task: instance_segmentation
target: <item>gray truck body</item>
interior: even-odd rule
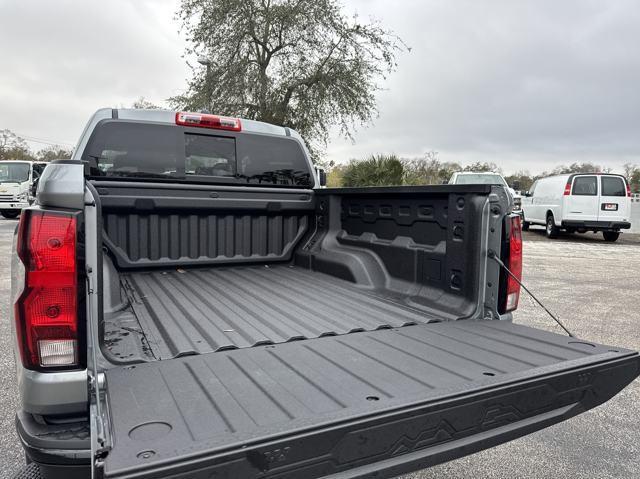
[[[233,135],[240,151],[245,138],[283,139],[299,145],[309,172],[303,185],[282,184],[285,173],[262,175],[259,184],[229,184],[242,176],[239,170],[227,183],[100,175],[86,166],[100,128],[133,124],[171,128],[167,134],[231,137],[228,132],[175,125],[175,113],[101,109],[88,124],[72,160],[48,165],[39,184],[37,210],[72,211],[81,216],[86,317],[86,362],[77,371],[34,372],[18,365],[23,408],[18,417],[18,430],[27,450],[54,478],[63,467],[105,478],[234,477],[250,478],[389,477],[458,457],[520,436],[576,415],[609,399],[640,373],[638,353],[594,344],[513,324],[509,313],[501,314],[501,288],[506,276],[489,252],[504,256],[508,245],[505,228],[512,210],[511,197],[504,187],[488,185],[453,185],[393,188],[319,189],[303,143],[293,131],[243,119],[243,130]],[[41,417],[49,427],[62,416],[80,432],[91,423],[91,435],[66,442],[60,426],[43,443]]]

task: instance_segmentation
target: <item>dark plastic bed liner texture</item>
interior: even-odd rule
[[[180,270],[127,274],[121,276],[131,296],[133,308],[156,359],[165,359],[183,355],[280,343],[299,340],[405,326],[429,321],[425,313],[358,288],[351,283],[320,273],[292,266],[263,266]]]
[[[108,455],[105,467],[106,477],[140,477],[131,472],[164,463],[171,470],[172,461],[189,456],[195,462],[211,457],[207,474],[187,477],[313,477],[418,450],[466,436],[524,421],[543,423],[539,428],[569,417],[608,399],[638,374],[639,362],[635,353],[594,344],[501,321],[457,322],[426,324],[193,356],[111,369],[106,374],[115,448]],[[390,431],[369,426],[364,431],[348,433],[335,429],[357,419],[369,421],[420,404],[424,411],[442,406],[445,400],[450,412],[422,418],[417,411],[385,425]],[[471,393],[486,396],[457,412],[456,408]],[[602,371],[584,373],[580,368],[601,364]],[[536,379],[523,388],[514,392],[515,385]],[[310,438],[329,427],[312,442]],[[500,387],[502,392],[486,392]]]

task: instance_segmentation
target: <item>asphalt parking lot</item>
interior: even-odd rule
[[[9,321],[10,289],[10,253],[12,240],[17,220],[8,220],[0,217],[0,479],[10,478],[12,474],[24,461],[24,456],[15,433],[14,420],[15,411],[18,406],[13,353],[12,348],[12,335]]]
[[[525,234],[524,281],[565,323],[579,337],[597,342],[640,350],[640,318],[637,294],[640,290],[640,235],[625,235],[615,244],[604,243],[601,235],[572,235],[551,241],[545,238],[542,229],[533,229]],[[571,420],[502,446],[408,476],[403,479],[472,478],[637,478],[640,465],[640,382],[636,381],[618,396],[603,406]],[[14,431],[14,412],[17,407],[16,387],[9,320],[10,248],[16,220],[0,219],[0,478],[10,478],[23,462],[23,454]],[[523,297],[514,320],[519,323],[558,332],[559,328],[528,297]]]

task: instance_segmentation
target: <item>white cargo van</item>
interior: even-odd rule
[[[15,160],[8,160],[6,161],[0,161],[0,214],[6,218],[14,218],[18,216],[23,208],[28,206],[34,201],[33,190],[33,186],[46,166],[44,162],[19,161]]]
[[[593,173],[559,175],[540,179],[535,182],[522,200],[523,218],[523,229],[528,229],[530,224],[546,225],[546,233],[549,238],[557,237],[560,230],[583,233],[590,231],[597,232],[602,231],[605,241],[616,241],[622,229],[630,229],[630,203],[631,197],[630,186],[622,175]]]

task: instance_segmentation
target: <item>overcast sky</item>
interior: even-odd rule
[[[328,147],[329,158],[339,161],[381,152],[415,157],[430,149],[440,152],[440,159],[459,162],[494,161],[507,172],[525,168],[533,173],[575,161],[592,161],[619,169],[624,162],[640,163],[640,4],[635,0],[569,0],[557,1],[467,0],[345,0],[347,10],[356,10],[362,18],[373,16],[399,34],[413,49],[399,57],[399,70],[389,78],[379,98],[380,116],[372,126],[359,128],[355,144],[336,137]],[[33,0],[0,0],[0,125],[28,138],[74,144],[91,112],[102,106],[129,106],[139,95],[158,103],[184,89],[189,72],[182,57],[185,44],[173,16],[179,2],[172,0],[112,0],[108,1]],[[34,149],[47,145],[32,142]]]

